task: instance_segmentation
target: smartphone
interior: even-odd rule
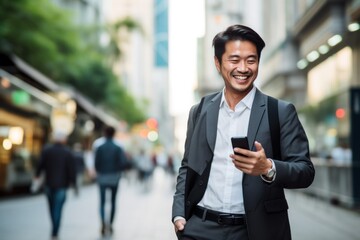
[[[246,136],[244,137],[232,137],[231,140],[233,148],[237,147],[240,148],[246,149],[249,150],[249,146],[247,137]],[[242,154],[236,153],[234,154],[240,155]]]

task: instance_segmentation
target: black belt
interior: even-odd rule
[[[246,223],[244,214],[238,214],[224,213],[208,209],[198,206],[194,209],[194,215],[195,215],[204,220],[207,220],[215,222],[221,225],[245,225]]]

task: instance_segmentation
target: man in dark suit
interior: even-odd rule
[[[190,110],[184,156],[179,171],[173,205],[172,219],[179,239],[215,240],[228,239],[272,240],[291,239],[290,227],[287,211],[288,207],[284,192],[284,188],[306,188],[313,182],[315,172],[310,157],[307,138],[293,105],[281,100],[277,100],[279,124],[279,143],[272,142],[267,102],[268,96],[259,91],[253,84],[257,76],[261,52],[265,45],[261,37],[250,28],[242,25],[233,25],[216,35],[213,41],[216,68],[223,78],[225,85],[222,91],[205,97],[202,104],[195,105]],[[250,150],[232,147],[231,137],[248,136]],[[276,157],[273,150],[279,148],[281,157]]]

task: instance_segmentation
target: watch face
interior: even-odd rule
[[[267,177],[272,178],[274,176],[275,172],[273,169],[270,169],[268,173],[267,172]]]

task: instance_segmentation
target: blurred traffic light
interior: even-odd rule
[[[149,129],[153,130],[157,130],[158,126],[158,123],[156,119],[154,118],[149,118],[148,120],[147,118],[146,124]]]
[[[154,118],[150,118],[146,120],[146,125],[149,131],[148,131],[147,135],[147,139],[152,142],[154,142],[158,140],[158,121]]]
[[[335,114],[338,119],[340,119],[344,118],[346,113],[344,108],[340,108],[336,109],[336,110]]]
[[[149,141],[154,142],[158,140],[158,132],[153,130],[152,130],[148,132],[147,137]]]

